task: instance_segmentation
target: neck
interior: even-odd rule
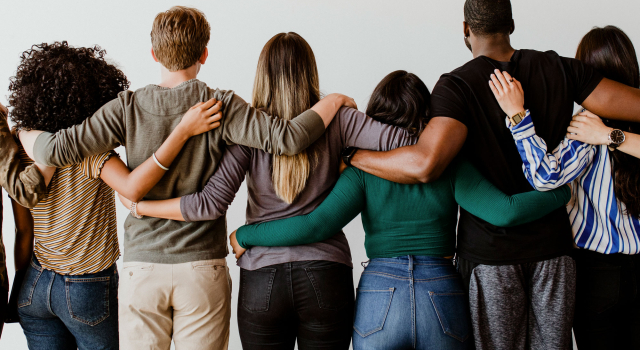
[[[494,36],[478,37],[473,44],[473,57],[485,56],[495,60],[505,62],[509,61],[516,50],[511,46],[509,36],[507,35],[492,35]]]
[[[182,83],[196,78],[199,70],[198,64],[194,64],[194,65],[190,67],[185,69],[172,72],[162,66],[161,71],[161,83],[157,85],[162,87],[171,88],[175,87]]]

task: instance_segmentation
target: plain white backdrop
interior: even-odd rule
[[[322,93],[340,92],[352,96],[363,111],[374,87],[387,73],[400,69],[415,73],[432,89],[440,75],[456,68],[472,58],[462,40],[463,0],[335,0],[313,1],[304,0],[234,1],[209,0],[173,1],[160,0],[146,1],[20,1],[0,0],[0,103],[7,105],[9,78],[14,74],[22,52],[37,43],[67,40],[72,46],[92,46],[96,44],[107,50],[109,59],[121,68],[132,83],[131,90],[159,81],[159,64],[154,62],[150,54],[150,31],[154,16],[176,4],[197,7],[205,13],[212,27],[208,61],[198,78],[213,87],[234,90],[246,100],[250,100],[257,59],[264,44],[276,33],[294,31],[303,36],[314,50],[319,68]],[[634,0],[512,0],[516,29],[511,41],[514,47],[556,51],[562,55],[572,57],[582,36],[594,26],[617,25],[627,33],[634,42],[640,43],[640,27],[637,23],[637,16],[640,12],[640,1]],[[359,216],[345,228],[352,250],[355,284],[362,270],[360,262],[366,260],[363,244],[364,234]],[[3,193],[4,208],[3,237],[7,252],[7,264],[11,280],[14,272],[13,259],[14,225],[8,197]],[[0,349],[27,349],[26,340],[18,324],[6,324],[0,343]],[[246,188],[244,184],[227,214],[228,226],[231,231],[243,224],[246,205]],[[234,281],[230,349],[241,349],[235,317],[239,272],[233,257],[229,256],[228,261]],[[128,211],[118,204],[119,238],[122,247],[122,226]]]

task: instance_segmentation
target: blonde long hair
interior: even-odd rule
[[[290,120],[311,107],[320,100],[319,80],[315,57],[309,44],[297,33],[291,32],[277,34],[266,43],[259,58],[253,91],[252,102],[254,107],[266,110],[270,114],[286,120]],[[294,156],[272,155],[272,181],[276,195],[290,205],[304,189],[316,158],[315,152],[311,150],[306,150]]]

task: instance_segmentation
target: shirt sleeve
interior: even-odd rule
[[[7,192],[11,198],[21,205],[28,208],[32,208],[46,196],[46,186],[44,178],[33,162],[26,162],[21,159],[20,155],[21,149],[12,135],[8,125],[6,113],[0,111],[0,184]]]
[[[244,146],[235,145],[227,148],[217,169],[201,192],[196,193],[181,197],[180,204],[180,210],[186,222],[214,220],[224,215],[230,205],[233,201],[245,177],[250,165],[251,159],[251,149]]]
[[[87,158],[83,160],[80,164],[81,169],[83,173],[87,178],[92,179],[100,179],[101,171],[107,161],[113,156],[119,157],[115,151],[110,151],[104,153]]]
[[[223,140],[230,144],[237,144],[259,149],[271,154],[280,155],[295,155],[304,150],[319,138],[325,131],[324,123],[319,115],[314,111],[310,109],[291,120],[284,120],[276,116],[271,116],[263,111],[253,107],[235,94],[230,94],[224,102],[222,133]]]
[[[470,213],[493,225],[504,227],[516,226],[537,220],[557,209],[567,204],[571,197],[571,193],[568,185],[548,192],[531,191],[510,196],[502,192],[488,180],[482,176],[478,170],[467,161],[460,161],[456,166],[453,182],[455,198],[459,205]]]
[[[92,116],[80,124],[57,132],[53,134],[46,132],[39,135],[34,146],[34,157],[38,163],[50,166],[61,167],[79,163],[86,158],[112,150],[125,143],[125,117],[123,95],[130,92],[123,92],[115,99],[109,102],[102,107]]]
[[[308,214],[284,219],[239,227],[236,233],[236,239],[243,248],[248,249],[253,246],[291,246],[307,244],[323,241],[333,236],[351,221],[365,208],[365,192],[362,171],[352,168],[348,168],[343,173],[327,198],[312,212]]]
[[[575,102],[580,105],[593,91],[604,77],[601,74],[591,67],[585,64],[581,61],[573,58],[561,57],[562,63],[566,72],[567,78],[571,81],[573,88],[573,97]]]
[[[543,191],[557,188],[572,181],[584,172],[588,166],[593,160],[597,151],[595,146],[578,141],[565,138],[551,153],[547,153],[547,146],[544,140],[536,134],[534,125],[528,109],[525,118],[515,126],[511,126],[507,118],[506,122],[516,143],[517,148],[523,162],[523,169],[525,177],[536,190]]]
[[[406,130],[400,127],[382,123],[371,118],[356,109],[344,107],[342,107],[333,123],[338,123],[340,128],[340,133],[343,147],[353,147],[376,151],[388,151],[399,147],[416,144],[418,136],[413,136]]]
[[[469,127],[469,113],[465,96],[465,88],[452,76],[445,74],[440,79],[434,88],[431,97],[431,115],[434,117],[448,117],[459,121]]]

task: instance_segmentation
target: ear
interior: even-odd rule
[[[159,62],[159,61],[156,56],[154,52],[153,47],[151,49],[151,54],[155,62]]]
[[[468,23],[465,21],[463,21],[463,31],[464,37],[469,37],[471,32]]]
[[[206,61],[208,57],[208,48],[205,47],[203,54],[201,56],[198,61],[201,64],[205,64]]]
[[[510,33],[509,33],[510,35],[514,33],[513,32],[515,31],[515,23],[513,19],[511,21]]]

